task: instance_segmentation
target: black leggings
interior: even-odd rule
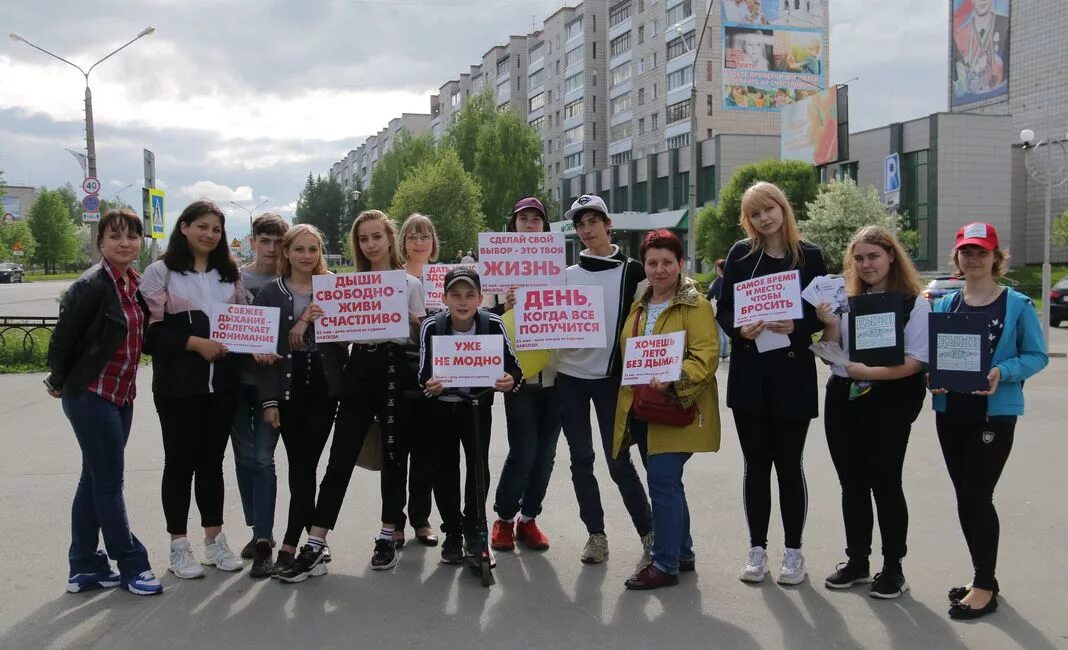
[[[1000,531],[999,520],[993,502],[993,493],[1011,451],[1017,418],[1013,416],[983,418],[968,414],[941,413],[936,413],[936,428],[948,471],[956,493],[959,519],[971,555],[974,571],[973,586],[988,590],[997,590],[996,567]]]
[[[771,508],[771,471],[774,464],[779,487],[780,507],[787,548],[801,548],[802,534],[807,513],[807,489],[803,467],[803,451],[810,419],[783,418],[769,413],[750,413],[734,409],[733,413],[745,462],[743,498],[752,547],[766,547]]]
[[[407,399],[404,408],[410,411],[412,425],[409,430],[401,450],[405,457],[400,464],[400,471],[407,472],[408,488],[408,517],[402,511],[399,520],[395,522],[396,530],[403,531],[409,520],[414,529],[430,527],[433,461],[433,429],[430,425],[429,403],[426,398]],[[384,474],[382,480],[387,480]]]
[[[183,397],[167,397],[155,395],[154,400],[160,422],[165,454],[161,493],[162,501],[168,532],[173,535],[186,535],[190,503],[190,491],[195,479],[195,496],[203,528],[221,526],[223,521],[224,483],[222,469],[223,460],[236,405],[236,390]]]

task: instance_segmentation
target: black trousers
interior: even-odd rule
[[[429,401],[421,397],[405,401],[405,408],[410,410],[412,425],[409,430],[401,450],[405,457],[400,464],[400,470],[406,472],[408,485],[407,515],[402,511],[399,520],[394,522],[397,530],[403,530],[408,520],[415,529],[429,527],[431,509],[433,460],[433,427],[430,426]]]
[[[842,507],[847,546],[846,552],[851,561],[866,565],[870,556],[874,522],[872,497],[876,503],[885,564],[897,564],[907,553],[908,509],[902,486],[902,471],[912,424],[922,407],[925,391],[918,375],[904,380],[875,383],[868,393],[850,402],[849,397],[851,381],[832,376],[827,385],[824,419],[828,446],[842,489]]]
[[[317,467],[334,423],[338,400],[330,396],[323,373],[319,355],[294,352],[293,366],[292,397],[280,403],[281,435],[288,456],[290,497],[287,526],[282,544],[297,547],[303,532],[311,526],[315,507]]]
[[[406,474],[403,467],[411,422],[411,410],[405,407],[404,392],[417,389],[417,378],[405,361],[403,352],[398,346],[387,344],[374,347],[355,345],[345,371],[345,386],[339,407],[326,473],[321,483],[312,525],[330,529],[335,527],[353,470],[372,422],[377,418],[380,424],[383,446],[383,464],[381,482],[381,522],[402,522],[405,499]]]
[[[778,482],[780,507],[787,548],[801,548],[802,534],[807,513],[807,488],[803,467],[803,451],[810,419],[783,418],[769,412],[753,413],[734,409],[733,413],[745,462],[743,489],[743,500],[750,536],[750,546],[766,547],[771,508],[771,471],[774,466]]]
[[[471,405],[465,402],[444,402],[438,399],[430,400],[431,415],[435,430],[433,489],[442,519],[442,530],[447,536],[462,533],[470,540],[486,529],[485,508],[490,478],[488,458],[492,420],[492,397],[488,395],[480,401],[478,409],[478,438],[476,442],[475,423]],[[462,444],[466,466],[463,511],[460,504],[460,448]],[[483,479],[483,494],[477,494],[475,472],[481,472]],[[479,516],[480,509],[484,516]]]
[[[223,460],[237,401],[236,390],[183,397],[153,396],[160,422],[165,454],[161,493],[162,501],[168,532],[173,535],[186,535],[192,487],[200,514],[202,527],[222,526],[223,521],[224,483],[222,469]]]
[[[936,428],[948,471],[956,493],[960,523],[972,560],[974,571],[973,586],[984,589],[997,591],[996,568],[1000,529],[999,520],[993,502],[993,493],[1011,451],[1017,418],[1013,416],[998,416],[986,418],[981,413],[936,413]]]

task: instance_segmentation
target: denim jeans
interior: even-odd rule
[[[653,540],[651,559],[656,567],[667,574],[678,574],[680,558],[690,559],[694,558],[693,543],[690,531],[690,517],[682,477],[685,464],[693,454],[688,453],[661,453],[644,456],[650,495],[652,502]],[[642,449],[647,449],[648,424],[633,418],[631,426],[632,436]]]
[[[69,551],[70,575],[111,571],[108,558],[115,560],[123,579],[130,579],[150,568],[146,549],[131,531],[124,502],[124,448],[129,436],[133,412],[132,403],[120,408],[89,390],[73,396],[63,395],[62,407],[71,424],[82,453],[82,469],[72,506],[72,539]],[[107,551],[106,555],[97,548],[101,532]]]
[[[494,509],[502,520],[512,520],[519,511],[525,516],[535,518],[540,514],[554,464],[556,449],[560,433],[560,418],[554,403],[556,392],[555,387],[544,387],[539,384],[526,385],[517,393],[507,393],[505,397],[509,450],[497,487]]]
[[[242,384],[239,388],[231,436],[239,491],[246,524],[253,529],[253,536],[259,539],[273,539],[273,530],[277,489],[277,481],[274,456],[280,433],[264,421],[256,387]]]
[[[614,421],[620,383],[620,378],[580,379],[560,373],[557,378],[557,406],[564,434],[570,449],[572,478],[579,506],[580,516],[589,533],[599,533],[605,530],[603,508],[601,504],[599,488],[594,472],[595,455],[589,405],[592,401],[598,422],[602,446],[611,477],[616,484],[636,530],[641,537],[652,530],[650,506],[646,493],[627,449],[617,459],[612,456]]]

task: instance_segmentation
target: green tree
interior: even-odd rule
[[[479,136],[484,126],[494,122],[500,115],[496,109],[494,96],[489,88],[480,94],[470,98],[465,104],[445,133],[442,145],[452,148],[457,154],[465,170],[471,173],[475,173]]]
[[[444,258],[448,257],[453,250],[474,248],[477,243],[477,235],[484,227],[484,217],[480,207],[482,202],[481,192],[477,183],[464,169],[457,153],[450,149],[444,149],[435,160],[424,162],[405,179],[398,188],[389,212],[395,216],[415,212],[426,214],[434,221]]]
[[[1064,247],[1068,245],[1068,211],[1053,221],[1052,226],[1052,240],[1055,245]]]
[[[60,193],[64,206],[68,213],[70,220],[75,226],[79,226],[83,223],[82,218],[83,210],[81,206],[81,200],[78,193],[69,181],[64,186],[57,188],[56,192]],[[103,209],[100,213],[103,214]]]
[[[77,258],[79,245],[74,226],[70,219],[70,215],[61,193],[55,190],[44,190],[38,196],[29,214],[28,224],[36,243],[36,248],[32,260],[43,267],[46,273],[54,273],[58,265],[73,261]]]
[[[535,195],[542,186],[544,179],[544,169],[540,163],[541,141],[536,131],[511,111],[496,113],[492,120],[482,125],[477,138],[474,175],[482,190],[483,212],[487,218],[487,228],[496,231],[503,230],[516,200],[523,197]]]
[[[305,185],[297,204],[293,222],[310,224],[322,231],[327,241],[327,251],[333,253],[341,250],[341,241],[340,225],[345,206],[345,200],[340,184],[333,179],[320,177],[313,178],[310,172]]]
[[[360,213],[368,209],[367,192],[362,183],[362,178],[356,176],[354,191],[344,197],[344,208],[339,227],[342,255],[351,260],[351,252],[348,246],[348,234],[351,229],[352,224]]]
[[[843,269],[844,255],[853,236],[860,229],[869,225],[878,225],[893,230],[896,222],[897,237],[906,249],[913,249],[919,241],[916,232],[907,230],[907,219],[896,212],[887,212],[876,189],[872,186],[861,188],[849,177],[842,179],[835,179],[820,188],[819,193],[807,206],[808,219],[800,223],[802,233],[806,239],[820,246],[829,272],[838,273]]]
[[[366,204],[372,208],[386,210],[392,203],[393,197],[399,185],[419,164],[435,156],[435,143],[432,134],[428,133],[417,136],[410,134],[407,129],[401,129],[389,149],[375,165],[370,184],[366,191]],[[400,220],[403,215],[392,215]]]
[[[0,223],[0,261],[12,261],[21,263],[33,258],[36,248],[36,244],[29,226],[25,220],[20,220],[7,225]],[[22,244],[24,254],[20,256],[13,255],[13,248],[17,242]]]
[[[819,177],[814,167],[807,163],[795,161],[766,160],[738,167],[731,179],[721,191],[716,205],[699,211],[697,228],[699,252],[702,257],[710,261],[726,255],[733,243],[744,236],[739,224],[742,195],[751,185],[759,181],[771,182],[781,188],[786,195],[798,219],[803,221],[806,217],[807,204],[816,197],[819,184]]]

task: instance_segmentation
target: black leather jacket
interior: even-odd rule
[[[106,270],[99,266],[94,266],[68,288],[61,302],[58,324],[51,338],[47,358],[50,373],[45,381],[53,388],[67,395],[74,395],[82,391],[97,378],[127,337],[127,323],[114,283]],[[148,322],[148,306],[137,293],[138,303],[145,315],[144,324]]]

